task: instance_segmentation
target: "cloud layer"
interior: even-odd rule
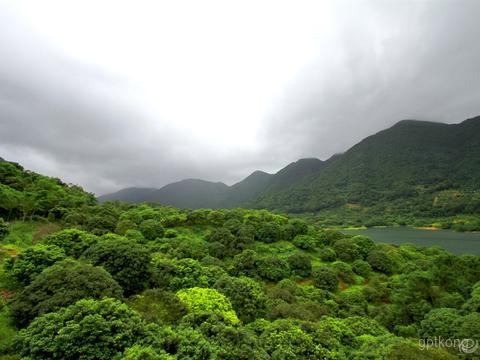
[[[75,6],[58,1],[0,3],[0,156],[21,163],[28,168],[80,184],[88,190],[100,194],[128,186],[158,187],[183,178],[196,177],[233,183],[256,169],[273,171],[300,157],[328,158],[334,153],[343,151],[364,137],[406,118],[451,122],[457,122],[480,113],[480,44],[478,40],[480,25],[476,18],[480,8],[478,0],[409,2],[359,1],[276,1],[236,3],[225,1],[187,2],[104,2],[100,5],[87,1]]]

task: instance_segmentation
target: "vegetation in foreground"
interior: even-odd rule
[[[1,196],[0,219],[0,359],[11,359],[442,359],[473,358],[477,356],[457,348],[424,348],[425,341],[438,338],[480,340],[480,256],[455,256],[439,249],[375,244],[367,237],[345,235],[308,224],[302,220],[259,210],[188,210],[111,202],[97,205],[91,195],[59,181],[28,172],[13,164],[3,163],[0,167]]]

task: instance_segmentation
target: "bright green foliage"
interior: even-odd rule
[[[148,219],[141,222],[138,228],[138,229],[143,235],[147,240],[154,240],[157,238],[162,238],[164,235],[165,231],[160,221],[152,219]]]
[[[229,300],[215,289],[194,287],[196,288],[183,289],[177,292],[177,295],[183,303],[187,306],[188,312],[195,315],[210,314],[218,314],[223,316],[227,320],[234,324],[239,322],[238,318]]]
[[[47,245],[39,244],[28,248],[18,255],[9,259],[5,263],[5,268],[9,276],[22,285],[27,285],[40,273],[46,268],[59,261],[63,260],[66,256],[62,249],[54,245]]]
[[[253,321],[257,318],[262,317],[265,313],[267,299],[264,292],[262,285],[253,279],[246,277],[238,277],[240,278],[226,276],[219,279],[214,285],[217,290],[226,296],[232,304],[233,308],[238,316],[244,323]]]
[[[43,315],[34,320],[27,328],[19,332],[16,345],[21,355],[33,360],[54,359],[111,359],[121,354],[125,349],[130,347],[142,338],[145,333],[145,326],[138,314],[117,300],[108,298],[101,300],[85,299],[55,312]]]
[[[71,256],[75,258],[79,258],[83,252],[98,241],[98,239],[96,236],[84,231],[76,229],[66,229],[55,233],[49,236],[45,239],[45,243],[49,245],[54,245],[62,248],[67,256]]]
[[[346,263],[341,261],[337,261],[332,264],[332,267],[336,273],[337,277],[344,282],[349,284],[353,284],[355,281],[355,276],[350,265]]]
[[[99,241],[84,253],[84,257],[90,261],[95,265],[101,266],[110,273],[115,280],[122,286],[126,295],[130,295],[144,289],[150,276],[149,267],[151,256],[148,249],[135,242],[124,239]]]
[[[16,295],[11,306],[11,310],[12,316],[17,326],[24,327],[37,316],[43,314],[50,312],[55,311],[61,307],[70,305],[83,298],[98,298],[107,297],[122,298],[122,291],[120,287],[110,275],[104,269],[70,260],[65,260],[54,265],[46,269],[33,280],[33,282]]]
[[[339,282],[336,272],[332,269],[325,266],[323,266],[313,270],[312,275],[316,287],[333,292],[337,290]]]

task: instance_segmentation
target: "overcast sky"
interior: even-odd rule
[[[101,194],[129,186],[157,187],[185,178],[197,178],[234,183],[257,169],[272,172],[301,157],[327,158],[335,153],[344,151],[363,138],[406,118],[447,122],[459,122],[480,113],[480,0],[410,1],[404,0],[360,1],[203,0],[137,1],[0,0],[0,157],[20,163],[29,169],[82,185],[86,190]]]

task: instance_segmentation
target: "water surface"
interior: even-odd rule
[[[387,243],[399,245],[409,243],[414,245],[427,247],[434,246],[438,246],[448,251],[458,255],[470,253],[471,254],[480,255],[480,232],[474,232],[468,233],[456,232],[452,230],[423,230],[403,226],[401,227],[371,228],[364,230],[340,230],[346,234],[363,235],[368,236],[376,242]]]

